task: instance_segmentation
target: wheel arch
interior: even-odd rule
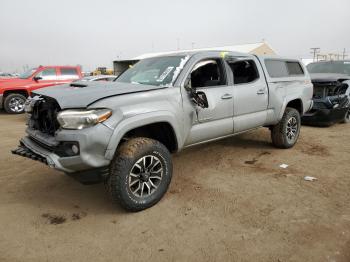
[[[23,88],[24,89],[17,89],[9,90],[5,90],[3,93],[4,98],[9,95],[12,94],[20,94],[25,96],[26,98],[27,96],[28,98],[29,94],[27,90]]]
[[[303,103],[301,98],[289,98],[288,100],[286,99],[284,100],[282,109],[279,116],[278,120],[280,121],[282,118],[287,107],[290,107],[296,109],[300,114],[302,116],[304,112]]]
[[[130,137],[141,136],[151,138],[159,141],[165,145],[170,152],[177,152],[181,144],[178,127],[177,129],[178,124],[175,117],[169,112],[166,111],[156,112],[142,114],[126,119],[120,122],[115,128],[108,144],[105,156],[108,159],[113,159],[116,150],[119,146],[122,140]]]
[[[24,89],[20,88],[21,89],[12,89],[3,91],[2,98],[1,96],[0,103],[0,109],[6,108],[5,102],[7,97],[12,94],[18,94],[23,95],[26,99],[29,95],[29,94],[27,90],[23,88]]]
[[[293,108],[297,110],[300,114],[301,115],[303,115],[303,103],[301,99],[299,98],[297,99],[295,99],[288,102],[286,106],[287,107]]]

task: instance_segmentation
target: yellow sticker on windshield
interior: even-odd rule
[[[221,52],[220,55],[222,58],[226,58],[224,57],[229,53],[227,52]]]

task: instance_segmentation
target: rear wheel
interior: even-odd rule
[[[24,113],[24,109],[26,98],[25,96],[21,94],[14,93],[12,94],[7,95],[4,101],[4,108],[7,113],[13,114],[17,114]]]
[[[172,174],[172,166],[171,155],[165,146],[159,142],[155,140],[147,138],[134,138],[123,143],[117,151],[110,168],[110,173],[105,182],[105,186],[113,201],[118,203],[124,208],[129,211],[140,211],[155,205],[163,196],[166,192],[171,180]]]
[[[287,107],[281,120],[278,124],[272,127],[271,132],[271,136],[273,145],[279,148],[289,148],[293,147],[296,143],[298,139],[300,132],[301,120],[299,112],[296,109]]]

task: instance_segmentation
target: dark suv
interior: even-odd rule
[[[341,61],[325,61],[312,63],[307,66],[309,72],[314,86],[314,93],[313,98],[314,104],[312,109],[308,113],[303,116],[302,121],[304,124],[320,126],[329,126],[338,122],[349,123],[350,121],[350,114],[349,110],[350,106],[350,60],[343,60]]]

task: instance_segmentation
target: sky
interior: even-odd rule
[[[131,58],[144,53],[184,49],[210,47],[260,42],[264,39],[279,55],[301,58],[311,57],[310,47],[320,47],[324,53],[341,53],[345,47],[350,55],[350,25],[349,21],[350,7],[350,0],[235,0],[148,0],[144,1],[128,0],[62,0],[58,1],[46,0],[0,0],[0,71],[15,72],[22,72],[25,67],[32,67],[40,65],[82,65],[85,71],[93,70],[98,66],[112,67],[112,60]]]

